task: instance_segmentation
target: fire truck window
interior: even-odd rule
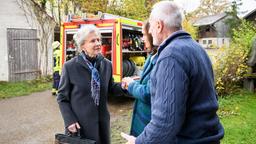
[[[69,34],[67,35],[66,44],[66,61],[71,59],[71,58],[75,57],[75,56],[77,53],[77,49],[74,42],[73,38],[73,34]]]

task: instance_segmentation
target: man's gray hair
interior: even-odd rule
[[[83,45],[85,40],[86,40],[88,35],[93,32],[95,32],[100,38],[101,36],[101,35],[98,29],[95,25],[89,24],[90,25],[86,25],[79,29],[77,33],[73,36],[73,38],[78,48],[80,49],[81,45]]]
[[[180,7],[174,2],[170,1],[163,1],[156,3],[153,7],[150,15],[150,19],[159,20],[163,21],[166,26],[170,28],[177,28],[181,29],[182,27],[182,15]]]

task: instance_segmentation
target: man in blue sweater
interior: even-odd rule
[[[145,128],[143,132],[136,138],[122,133],[122,136],[128,140],[128,144],[136,143],[137,144],[216,144],[220,143],[220,139],[224,137],[224,130],[216,113],[218,109],[218,105],[216,92],[215,92],[213,72],[211,62],[203,48],[199,44],[194,41],[188,33],[182,30],[182,15],[179,8],[174,2],[168,1],[162,1],[156,4],[155,4],[150,15],[150,32],[153,37],[153,44],[159,46],[158,51],[158,59],[155,66],[152,71],[150,79],[151,83],[150,89],[151,93],[152,114],[150,123]]]

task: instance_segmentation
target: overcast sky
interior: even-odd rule
[[[175,1],[188,12],[193,10],[197,8],[200,4],[200,0],[173,0]],[[243,14],[240,15],[244,15],[249,12],[255,8],[256,8],[256,0],[242,0],[242,4],[243,3],[241,7],[240,6],[240,11],[246,12],[247,13]],[[229,0],[231,1],[233,0]]]

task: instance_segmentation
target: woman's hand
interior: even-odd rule
[[[68,131],[72,133],[76,133],[78,131],[76,130],[81,128],[79,124],[78,123],[77,121],[76,123],[74,123],[68,126]]]
[[[134,79],[130,77],[126,77],[122,79],[122,88],[124,89],[128,89],[129,84],[133,82],[134,80]]]

